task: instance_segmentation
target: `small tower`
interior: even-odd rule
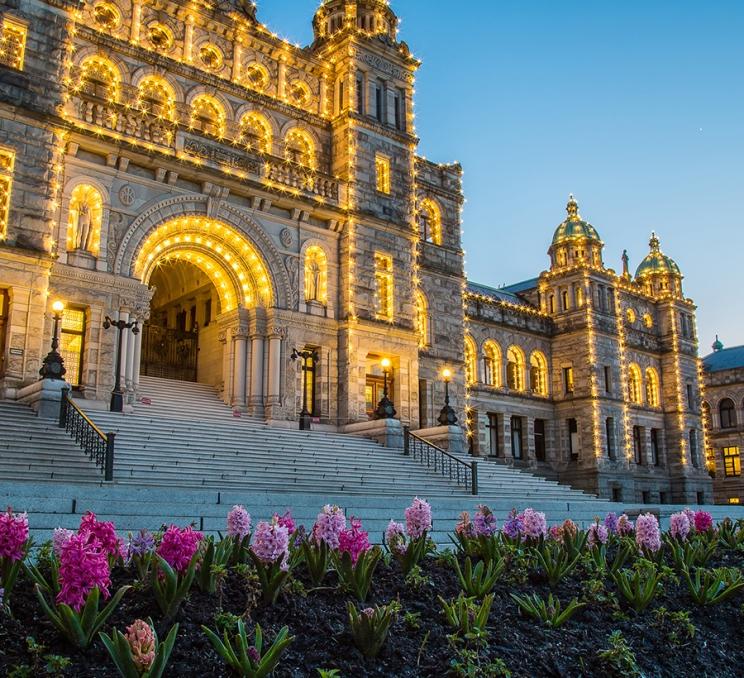
[[[589,223],[583,220],[579,212],[579,208],[574,196],[570,194],[566,209],[568,217],[557,227],[548,253],[551,258],[551,271],[585,265],[596,268],[603,268],[602,255],[603,244],[596,229]]]
[[[399,20],[385,0],[324,0],[318,9],[313,20],[313,26],[316,44],[335,36],[340,32],[355,33],[360,33],[371,36],[386,36],[392,42],[396,42]]]
[[[660,241],[654,231],[649,242],[650,252],[636,269],[635,280],[643,289],[646,294],[659,298],[671,297],[678,299],[682,298],[682,274],[676,262],[661,252]]]

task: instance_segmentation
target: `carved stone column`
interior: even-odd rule
[[[183,58],[186,63],[191,63],[193,59],[193,44],[194,22],[193,16],[189,15],[186,20],[184,39],[184,51]]]
[[[142,0],[134,0],[132,10],[132,19],[130,31],[130,41],[135,44],[138,44],[140,35],[142,8]]]
[[[250,408],[252,414],[263,414],[264,384],[263,366],[264,360],[264,337],[260,334],[253,334],[251,337],[251,369]]]
[[[286,63],[281,56],[278,65],[277,90],[277,95],[279,99],[284,100],[286,93]]]
[[[140,326],[140,332],[135,336],[134,345],[132,380],[132,389],[135,395],[139,387],[140,377],[141,350],[142,348],[143,332]],[[140,323],[141,326],[144,323]]]
[[[242,51],[242,46],[241,42],[242,38],[238,36],[235,40],[233,47],[232,81],[238,82],[240,78]]]
[[[134,364],[134,359],[135,347],[138,339],[141,335],[141,333],[134,335],[131,329],[129,330],[125,330],[125,334],[128,334],[127,341],[125,374],[127,378],[125,382],[127,391],[131,391],[133,388]]]
[[[327,109],[327,87],[328,89],[327,77],[323,75],[320,80],[319,114],[322,117],[326,117]]]
[[[234,358],[233,389],[232,406],[238,408],[244,408],[246,405],[246,383],[247,379],[246,360],[246,349],[247,337],[245,332],[239,330],[233,336],[233,342]]]
[[[130,340],[130,331],[122,331],[121,344],[120,369],[120,377],[123,387],[126,385],[128,360],[127,362],[129,338]],[[130,314],[128,310],[120,309],[118,313],[118,319],[128,323]],[[114,330],[113,334],[115,342],[115,347],[118,340],[118,330]],[[116,365],[116,356],[114,356],[114,365]],[[117,369],[114,366],[114,371]]]
[[[281,343],[286,331],[282,328],[276,328],[272,329],[268,342],[269,350],[268,373],[268,391],[267,406],[274,406],[280,403],[281,352]]]
[[[222,399],[225,404],[230,405],[232,394],[232,372],[230,371],[231,365],[231,356],[228,348],[227,337],[228,333],[226,329],[221,329],[218,334],[218,340],[222,347],[222,354],[223,358],[222,363]]]

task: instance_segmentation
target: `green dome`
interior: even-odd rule
[[[676,262],[669,257],[663,254],[660,249],[660,242],[655,233],[653,233],[650,242],[651,251],[645,258],[638,267],[635,275],[636,279],[642,278],[653,275],[668,274],[681,277],[681,272]]]
[[[552,242],[552,247],[570,240],[577,239],[588,239],[600,242],[601,240],[597,231],[591,224],[583,220],[578,212],[578,205],[572,194],[567,204],[566,210],[568,214],[567,219],[558,226],[554,234]]]

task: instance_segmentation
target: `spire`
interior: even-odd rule
[[[716,335],[716,339],[714,343],[712,345],[714,352],[719,352],[723,350],[724,349],[724,345],[720,340],[718,335]]]
[[[567,214],[568,212],[569,219],[573,220],[581,218],[578,212],[578,204],[575,199],[573,194],[569,194],[569,199],[566,208]]]
[[[655,232],[652,232],[649,244],[651,251],[652,252],[656,253],[660,252],[660,241]]]

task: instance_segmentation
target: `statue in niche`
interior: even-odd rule
[[[306,295],[307,300],[314,301],[319,301],[320,289],[321,268],[317,258],[313,258],[309,263],[308,267],[306,284],[307,288]]]
[[[89,247],[90,234],[91,230],[91,211],[86,201],[79,205],[77,212],[77,222],[75,226],[75,249],[88,251]]]
[[[73,190],[70,200],[70,210],[68,234],[68,249],[78,251],[84,251],[96,254],[98,236],[101,227],[102,209],[102,199],[100,194],[94,187],[87,185],[79,185]]]

